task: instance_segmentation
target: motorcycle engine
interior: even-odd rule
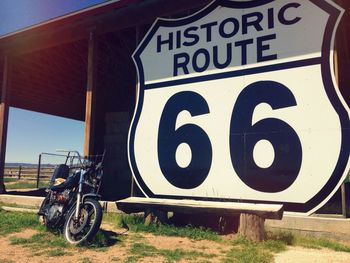
[[[64,191],[60,193],[56,193],[54,197],[55,201],[60,202],[58,203],[63,203],[67,202],[69,198],[70,190],[67,189],[65,190]]]
[[[51,225],[53,225],[57,223],[62,213],[63,209],[63,205],[61,204],[53,204],[48,210],[46,218],[47,222],[50,222]]]
[[[52,204],[47,210],[46,216],[46,220],[47,224],[53,227],[60,223],[59,222],[61,218],[63,211],[64,206],[66,202],[67,202],[69,198],[70,190],[67,189],[62,192],[56,192],[52,197]]]

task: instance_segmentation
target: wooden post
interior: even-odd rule
[[[96,55],[97,48],[96,37],[94,32],[90,32],[88,46],[88,59],[87,82],[86,100],[85,123],[85,127],[84,150],[84,155],[86,156],[94,154],[94,133],[95,129],[94,125],[95,121],[96,101],[96,85],[97,63],[97,53]]]
[[[266,238],[266,234],[264,226],[265,219],[262,217],[256,215],[250,214],[246,214],[242,213],[240,216],[240,220],[238,233],[248,239],[254,241],[262,241]]]
[[[6,151],[7,130],[8,126],[9,101],[10,79],[10,64],[8,55],[6,54],[4,58],[3,78],[1,94],[0,105],[0,194],[6,192],[4,182],[5,157]]]
[[[342,183],[341,188],[341,192],[342,208],[342,214],[346,219],[349,215],[349,207],[347,203],[346,196],[346,190],[345,183]]]
[[[18,174],[18,180],[20,180],[21,176],[22,168],[21,164],[19,167]]]
[[[39,153],[38,165],[37,170],[37,174],[36,187],[39,188],[40,173],[41,167],[41,159],[42,155],[40,154]]]

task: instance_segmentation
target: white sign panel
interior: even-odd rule
[[[223,0],[215,1],[199,12],[186,18],[174,20],[157,19],[133,55],[139,74],[139,96],[129,136],[129,160],[136,181],[145,195],[150,197],[271,203],[283,203],[287,212],[310,213],[320,206],[336,191],[349,168],[350,131],[349,126],[349,109],[340,96],[335,84],[332,68],[334,34],[343,10],[329,0],[282,0],[236,1]]]

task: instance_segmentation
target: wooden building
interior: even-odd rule
[[[127,142],[128,130],[134,109],[137,93],[137,75],[131,56],[137,45],[157,17],[175,18],[188,15],[202,8],[211,1],[205,0],[122,0],[110,2],[101,6],[44,23],[7,35],[0,37],[0,72],[1,94],[0,117],[0,185],[2,185],[5,156],[9,106],[78,120],[85,121],[85,133],[84,154],[99,154],[105,147],[107,151],[105,187],[105,197],[109,199],[119,199],[130,195],[131,174],[127,157]],[[346,11],[338,29],[336,38],[335,71],[338,78],[340,90],[346,102],[350,106],[350,2],[343,0],[336,0]]]

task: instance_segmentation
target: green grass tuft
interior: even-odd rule
[[[24,238],[12,237],[10,239],[11,244],[14,245],[21,245],[25,246],[39,249],[55,247],[56,248],[66,248],[70,245],[66,243],[64,239],[61,235],[56,235],[47,231],[44,232],[39,232],[28,238]]]
[[[67,255],[71,255],[71,253],[64,250],[62,248],[58,248],[58,249],[49,250],[46,252],[46,256],[47,255],[50,257],[57,257]]]
[[[268,263],[273,261],[273,254],[256,246],[252,244],[248,245],[240,246],[233,247],[230,251],[227,252],[226,256],[222,260],[223,263],[230,263],[235,262],[240,263],[255,262],[264,263]]]
[[[294,233],[283,231],[277,231],[273,232],[268,232],[268,241],[278,241],[282,242],[286,245],[290,245],[301,246],[307,248],[316,249],[327,248],[335,251],[348,252],[350,253],[350,247],[337,242],[330,239],[320,238]]]
[[[19,232],[26,228],[34,228],[39,225],[37,215],[28,213],[11,212],[7,212],[0,209],[0,235],[4,235],[16,232]]]
[[[271,262],[273,259],[273,254],[281,252],[286,250],[286,245],[284,240],[278,240],[268,239],[262,242],[255,242],[248,240],[241,236],[239,236],[231,242],[233,246],[226,254],[222,261],[223,262],[260,262],[262,263],[267,262]]]
[[[18,181],[18,178],[6,177],[4,179],[4,183],[14,182]]]
[[[270,240],[280,241],[287,245],[294,245],[295,241],[295,236],[293,233],[285,231],[275,231],[273,232],[267,232],[267,239]]]
[[[132,256],[129,256],[126,260],[126,262],[138,262],[142,258],[148,258],[161,257],[165,259],[165,262],[177,262],[183,260],[187,261],[203,259],[203,260],[216,257],[218,255],[210,254],[202,253],[202,252],[179,249],[170,250],[168,249],[157,249],[156,247],[149,245],[145,243],[134,243],[129,251]]]
[[[296,245],[314,249],[327,248],[337,251],[350,252],[350,247],[328,239],[309,237],[280,231],[267,233],[267,240],[259,243],[250,241],[241,237],[229,241],[222,238],[216,233],[207,229],[192,227],[193,226],[177,227],[170,225],[153,224],[146,225],[143,216],[137,215],[104,214],[104,221],[122,227],[128,227],[132,233],[131,235],[118,235],[112,231],[100,230],[91,243],[78,248],[78,251],[83,251],[87,249],[92,249],[100,252],[109,249],[107,248],[119,242],[120,247],[130,243],[129,256],[124,262],[138,262],[144,258],[162,258],[164,262],[192,261],[199,262],[209,262],[214,258],[226,262],[269,262],[273,261],[273,254],[278,253],[285,250],[288,245]],[[36,215],[28,213],[10,212],[5,212],[0,209],[0,234],[4,235],[15,232],[19,232],[26,228],[33,228],[39,232],[28,238],[11,237],[10,241],[12,245],[18,245],[30,248],[34,251],[35,255],[45,255],[51,257],[57,257],[69,254],[76,248],[66,243],[62,235],[47,231],[45,227],[39,224]],[[217,242],[224,245],[225,249],[219,249],[218,255],[202,253],[207,248],[203,246],[195,250],[173,249],[159,249],[146,243],[143,233],[145,232],[156,235],[186,237],[195,240],[209,240]]]
[[[295,235],[296,241],[295,240],[295,245],[301,246],[307,248],[317,249],[326,248],[336,251],[338,251],[350,253],[350,247],[328,239],[311,237],[309,236],[299,235]]]
[[[64,238],[60,235],[57,235],[48,231],[44,231],[37,233],[28,238],[24,238],[12,237],[10,239],[10,245],[19,245],[25,247],[31,248],[33,252],[33,255],[45,255],[51,257],[57,257],[71,254],[68,250],[72,247],[65,242]]]
[[[86,257],[83,258],[78,262],[83,263],[92,263],[93,262],[90,258]]]
[[[267,240],[265,241],[264,241],[259,245],[263,248],[271,252],[276,253],[282,252],[286,250],[286,244],[280,241],[274,240]]]
[[[17,203],[8,203],[0,202],[0,210],[1,208],[1,207],[5,206],[8,207],[23,208],[33,209],[37,209],[37,206],[33,205],[15,204]]]
[[[129,228],[132,232],[144,232],[151,233],[155,235],[172,236],[183,237],[187,237],[194,240],[205,240],[220,241],[221,239],[219,235],[215,232],[211,230],[199,227],[188,226],[184,227],[178,227],[171,225],[161,224],[157,224],[153,223],[148,225],[145,224],[145,221],[142,215],[118,215],[120,214],[112,215],[108,215],[103,217],[105,221],[110,223],[115,224],[120,227],[125,227]]]
[[[5,184],[5,186],[7,190],[18,189],[36,189],[37,187],[37,185],[35,181],[22,181],[20,180],[14,183],[9,184]],[[39,188],[45,188],[48,186],[48,182],[40,182],[39,184]]]

